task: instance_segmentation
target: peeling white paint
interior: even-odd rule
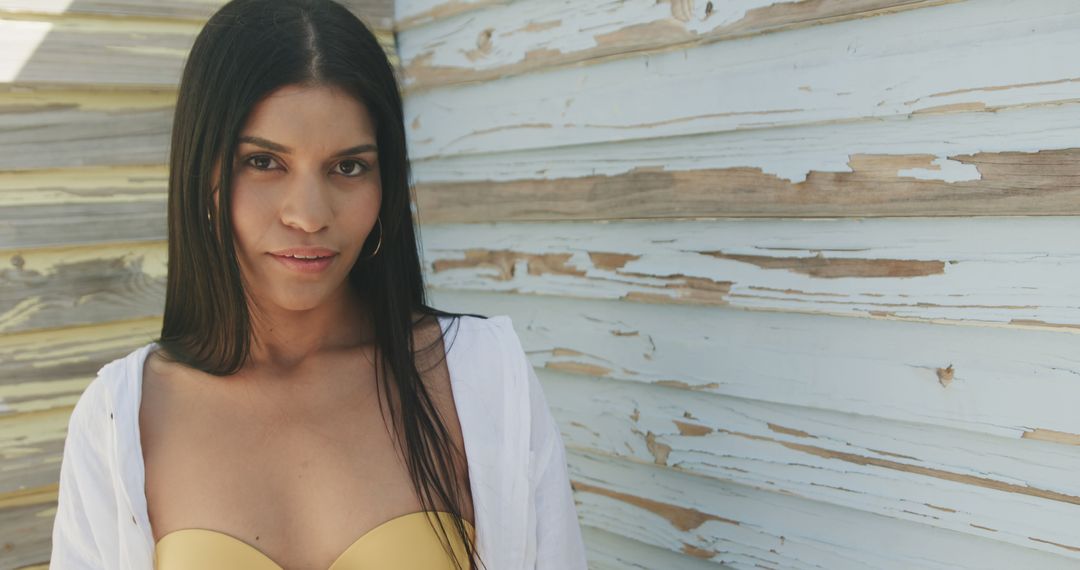
[[[467,251],[505,250],[523,255],[557,255],[568,271],[548,270],[528,271],[521,265],[510,275],[490,263],[432,272],[427,279],[435,287],[622,300],[629,295],[650,295],[690,304],[720,302],[742,308],[856,316],[886,315],[929,321],[1007,325],[1015,320],[1067,325],[1080,334],[1080,305],[1076,298],[1077,277],[1080,273],[1080,224],[1072,217],[1018,217],[964,218],[788,219],[723,220],[589,223],[544,223],[444,224],[424,228],[425,266],[430,270],[436,262],[465,260]],[[810,259],[820,255],[830,260],[859,259],[858,267],[922,261],[940,265],[940,271],[915,276],[816,276],[789,260],[774,268],[723,255],[752,256],[764,264],[777,259]],[[588,253],[626,254],[634,257],[617,268],[597,266]],[[730,284],[730,292],[691,291],[690,278]]]
[[[1079,432],[1080,358],[1073,357],[1080,329],[1080,226],[1075,217],[994,217],[977,218],[755,219],[439,224],[424,227],[425,276],[437,307],[483,314],[512,314],[567,441],[576,502],[584,525],[669,555],[673,570],[717,563],[734,568],[1070,568],[1080,560],[1080,536],[1075,531]],[[565,179],[589,175],[614,176],[635,170],[688,171],[745,167],[798,185],[811,174],[879,168],[873,177],[971,183],[985,176],[965,155],[1075,149],[1080,118],[1080,62],[1061,56],[1080,48],[1080,4],[1064,0],[962,2],[561,67],[410,94],[405,105],[414,180],[420,183]],[[770,2],[717,2],[706,21],[700,0],[586,2],[508,2],[406,30],[400,35],[403,60],[482,71],[521,63],[531,50],[593,50],[597,36],[656,21],[704,33]],[[699,431],[681,434],[682,419]]]
[[[653,433],[655,442],[666,447],[665,463],[700,476],[764,488],[772,480],[777,489],[852,509],[1058,554],[1062,549],[1046,544],[1033,545],[1027,537],[1033,535],[1069,545],[1078,538],[1073,525],[1077,504],[1051,498],[1057,494],[1072,498],[1080,490],[1071,474],[1080,468],[1080,454],[1063,454],[1056,445],[1031,446],[1029,441],[962,432],[945,428],[891,421],[867,415],[701,394],[628,381],[586,380],[540,367],[539,371],[568,445],[646,464],[656,460],[640,433]],[[595,326],[576,336],[586,344],[540,339],[528,346],[536,351],[552,341],[589,350],[592,342],[606,341]],[[782,443],[868,459],[866,463],[818,455]],[[676,422],[708,429],[708,433],[683,436]],[[647,412],[631,417],[640,402],[647,402]],[[1016,488],[1043,491],[1045,496],[1025,495]],[[781,432],[781,428],[808,433],[804,437]],[[998,530],[994,533],[971,526],[971,522]],[[934,474],[955,475],[958,481]],[[1003,489],[988,488],[999,482]],[[695,419],[682,417],[688,411]],[[644,329],[661,334],[657,328]]]
[[[1068,0],[1055,0],[1026,4],[1022,12],[1007,0],[989,0],[980,3],[964,2],[726,41],[680,50],[529,73],[498,80],[420,92],[406,100],[406,125],[423,112],[420,128],[410,131],[410,154],[416,158],[590,144],[626,140],[910,116],[921,112],[1056,103],[1080,100],[1080,60],[1060,57],[1080,48],[1080,5]]]
[[[529,51],[548,50],[566,53],[588,50],[598,45],[598,37],[624,30],[629,27],[662,21],[677,22],[688,32],[700,35],[742,20],[750,10],[777,4],[790,3],[771,0],[737,0],[715,1],[710,16],[705,16],[707,0],[672,0],[665,2],[650,0],[627,0],[614,4],[608,0],[586,0],[570,4],[555,2],[516,2],[450,17],[408,31],[400,36],[397,53],[406,67],[421,56],[430,58],[426,65],[481,70],[499,67],[524,61]],[[478,54],[477,38],[485,34],[485,30],[491,30],[491,50]],[[416,13],[416,7],[405,7],[405,14]],[[538,26],[533,32],[525,26]]]
[[[636,168],[657,167],[670,172],[739,167],[759,168],[765,173],[793,183],[804,182],[809,172],[851,172],[850,157],[857,154],[894,155],[933,155],[943,169],[926,171],[925,178],[955,182],[982,178],[974,166],[957,164],[946,157],[987,152],[1034,152],[1078,147],[1075,124],[1080,124],[1080,103],[1010,109],[993,113],[959,113],[893,118],[874,121],[801,126],[781,129],[747,130],[658,139],[616,140],[590,145],[585,153],[580,146],[554,147],[523,151],[493,152],[413,161],[414,179],[419,182],[487,180],[559,179],[593,175],[621,175]],[[898,175],[920,175],[914,169],[898,171]]]
[[[671,448],[666,462],[714,486],[737,482],[740,489],[769,489],[765,503],[775,505],[797,500],[778,493],[793,493],[821,502],[807,511],[823,518],[841,506],[853,517],[874,513],[876,522],[894,519],[932,528],[958,551],[965,549],[961,534],[1024,545],[1026,527],[1035,536],[1070,544],[1076,505],[908,472],[823,458],[768,443],[715,433],[702,437],[679,436],[673,419],[914,466],[1071,495],[1080,494],[1074,475],[1080,456],[1066,446],[1019,438],[1032,425],[1079,433],[1080,425],[1071,403],[1080,398],[1080,360],[1071,357],[1077,336],[1064,332],[955,326],[701,307],[435,289],[436,305],[454,310],[512,316],[531,361],[541,378],[568,447],[595,451],[643,470],[655,459],[638,431],[655,433],[656,441]],[[1023,550],[1043,553],[1052,568],[1075,563],[1075,554],[1046,543],[1031,543]],[[573,362],[593,363],[612,368],[606,379],[559,373],[559,365]],[[689,494],[697,510],[731,517],[727,502],[710,502],[705,495]],[[593,505],[595,517],[624,515],[643,522],[641,513],[625,513],[607,501]],[[654,385],[667,377],[716,386],[693,391]],[[939,384],[933,369],[952,363],[957,379],[946,389]],[[583,467],[577,474],[593,484],[607,481],[601,471]],[[768,428],[768,423],[808,432],[814,439],[785,435]],[[768,516],[758,519],[763,531],[772,532],[787,522]],[[638,487],[636,494],[656,499],[652,484]],[[837,549],[858,548],[851,539],[837,542]],[[924,503],[955,509],[951,515]],[[970,522],[997,529],[998,533],[973,527]]]

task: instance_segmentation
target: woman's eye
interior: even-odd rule
[[[265,168],[255,165],[253,161],[273,161],[272,157],[264,155],[257,155],[248,158],[246,163],[254,167],[258,170],[268,170]]]
[[[338,164],[340,165],[353,164],[358,166],[345,169],[347,171],[342,173],[350,177],[355,177],[359,176],[365,171],[369,170],[368,166],[363,162],[356,160],[345,160]]]

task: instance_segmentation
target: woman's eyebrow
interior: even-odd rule
[[[288,154],[292,152],[292,149],[288,147],[261,137],[244,135],[239,138],[239,142],[245,142],[257,145],[267,149]],[[377,148],[376,144],[367,143],[343,149],[331,155],[336,157],[367,152],[377,152]]]

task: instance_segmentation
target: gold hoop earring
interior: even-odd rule
[[[375,249],[372,254],[362,259],[370,259],[374,257],[380,249],[383,235],[381,220],[381,217],[377,217],[377,223],[379,227],[379,237],[377,245]]]

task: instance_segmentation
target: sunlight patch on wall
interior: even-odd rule
[[[51,23],[45,22],[0,20],[0,37],[4,38],[4,49],[0,51],[0,82],[10,83],[16,81],[20,74],[53,27]]]

